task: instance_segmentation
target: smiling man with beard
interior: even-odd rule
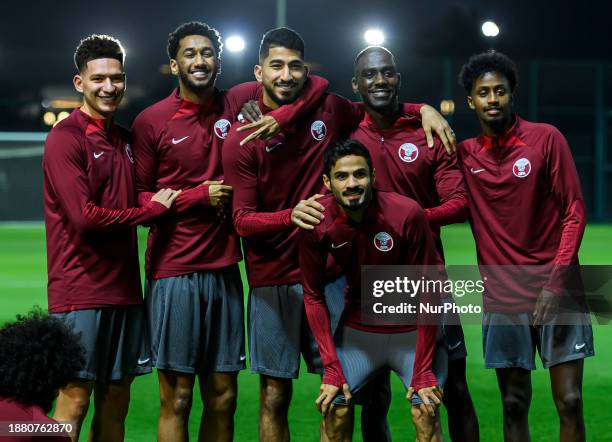
[[[402,77],[398,71],[393,54],[384,47],[372,46],[361,51],[356,57],[352,82],[353,90],[361,96],[366,112],[364,118],[351,136],[369,149],[377,176],[375,188],[395,192],[416,200],[424,209],[440,258],[445,258],[440,235],[441,226],[464,221],[467,209],[467,196],[461,172],[457,164],[456,156],[447,153],[440,140],[436,138],[432,148],[426,145],[424,132],[419,121],[403,113],[398,98]],[[454,317],[452,323],[444,324],[444,334],[449,355],[449,372],[444,394],[444,403],[448,412],[449,431],[452,439],[467,442],[479,440],[478,422],[466,380],[466,348],[462,329],[458,317]],[[383,399],[372,398],[381,405],[371,410],[385,416],[390,403],[390,392]],[[382,431],[362,424],[363,440],[377,440],[369,435]],[[373,392],[384,393],[386,388],[373,387]],[[385,422],[381,418],[372,422]],[[452,298],[447,298],[446,302],[452,302]]]
[[[369,265],[437,266],[438,259],[432,235],[422,209],[416,201],[395,193],[372,190],[375,175],[369,151],[358,141],[348,140],[332,144],[325,153],[323,183],[333,193],[318,200],[324,207],[325,219],[311,231],[302,230],[299,241],[299,259],[304,290],[304,302],[308,321],[317,341],[324,367],[323,379],[316,405],[324,416],[326,435],[329,441],[342,442],[352,440],[353,418],[352,400],[361,404],[362,389],[381,371],[392,370],[398,374],[407,389],[412,408],[421,412],[412,414],[419,442],[442,440],[437,409],[447,367],[445,358],[438,358],[434,368],[434,356],[438,347],[436,343],[437,326],[424,324],[398,325],[368,324],[362,320],[361,285],[361,266]],[[331,330],[330,313],[325,300],[325,267],[329,253],[346,276],[345,305],[341,321],[335,334]]]
[[[312,111],[289,126],[276,138],[266,143],[260,140],[243,141],[240,132],[252,126],[232,127],[223,149],[223,161],[228,181],[234,186],[233,216],[236,229],[243,239],[250,288],[249,303],[249,339],[251,371],[260,374],[260,440],[289,440],[289,428],[287,415],[291,398],[292,380],[299,376],[300,354],[304,355],[310,371],[320,372],[317,348],[305,320],[297,244],[298,228],[310,230],[324,218],[323,207],[316,201],[326,190],[320,178],[323,172],[323,156],[328,145],[351,132],[363,116],[362,106],[327,92]],[[287,28],[276,28],[265,33],[261,43],[259,61],[254,70],[255,76],[264,86],[257,104],[262,114],[267,115],[283,104],[302,99],[309,69],[304,60],[304,43],[299,33]],[[335,329],[342,311],[344,279],[340,277],[337,267],[330,261],[326,275],[328,284],[326,294],[332,317],[331,325]],[[447,122],[430,106],[404,104],[404,110],[422,116],[422,126],[432,128],[446,138]]]
[[[147,282],[145,292],[152,351],[152,363],[158,370],[161,407],[158,425],[158,441],[179,441],[188,439],[188,422],[195,380],[199,378],[204,409],[200,425],[200,440],[233,440],[238,371],[245,367],[243,290],[237,263],[241,260],[240,244],[228,214],[233,188],[225,184],[221,160],[221,147],[243,102],[256,96],[261,87],[255,82],[241,84],[225,92],[215,89],[215,81],[220,70],[221,38],[217,30],[202,22],[190,22],[181,25],[169,35],[167,50],[172,73],[178,77],[178,88],[166,98],[144,110],[134,121],[133,132],[138,191],[143,202],[158,188],[185,189],[176,203],[176,210],[150,228],[146,257]],[[307,101],[323,94],[328,82],[315,77],[306,86],[302,99],[278,110],[261,123],[263,129],[268,124],[277,128],[297,113]]]

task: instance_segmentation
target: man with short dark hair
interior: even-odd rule
[[[157,194],[151,194],[144,205],[138,208],[134,182],[134,160],[128,131],[114,124],[113,116],[125,92],[124,53],[118,40],[104,35],[93,35],[81,40],[74,57],[77,72],[73,80],[75,89],[83,95],[83,104],[53,128],[46,138],[43,161],[43,189],[47,246],[49,311],[81,336],[81,343],[85,349],[85,366],[60,394],[54,416],[58,420],[73,424],[73,436],[77,439],[88,408],[90,395],[94,391],[95,410],[90,431],[90,440],[123,440],[125,419],[128,410],[130,386],[133,376],[150,372],[149,351],[142,300],[135,225],[153,221],[169,209],[179,192],[162,188]]]
[[[368,324],[362,320],[361,269],[362,265],[396,265],[419,266],[423,275],[428,275],[427,266],[436,268],[439,262],[431,233],[422,208],[413,200],[395,193],[374,191],[372,187],[375,175],[369,151],[356,140],[347,140],[330,145],[325,153],[324,185],[333,193],[318,200],[325,208],[325,219],[312,230],[301,232],[299,242],[300,265],[304,290],[304,302],[309,324],[317,340],[324,366],[323,382],[316,403],[324,417],[327,437],[331,442],[352,440],[353,414],[351,398],[356,397],[372,378],[382,370],[393,370],[399,375],[407,390],[419,442],[440,441],[441,437],[437,407],[440,402],[447,364],[443,347],[439,352],[434,376],[433,362],[436,351],[437,326],[419,321],[414,324],[396,325]],[[338,330],[332,335],[329,310],[324,297],[325,265],[329,253],[346,276],[345,307]]]
[[[223,163],[228,183],[234,187],[233,217],[237,232],[243,239],[250,289],[248,322],[251,371],[260,374],[260,418],[259,431],[261,440],[289,440],[289,429],[287,415],[291,398],[292,380],[299,375],[300,354],[304,355],[310,371],[320,371],[316,346],[305,321],[297,244],[298,228],[311,230],[323,217],[322,206],[316,201],[325,190],[320,178],[323,171],[323,154],[329,144],[349,132],[361,120],[362,110],[359,106],[333,94],[325,94],[312,111],[289,126],[278,136],[268,141],[242,139],[240,131],[250,129],[252,124],[231,129],[223,148]],[[304,43],[298,33],[288,28],[278,28],[267,32],[260,43],[259,62],[254,71],[255,77],[264,86],[257,103],[264,115],[303,96],[309,70],[304,61]],[[337,324],[343,307],[343,280],[334,264],[330,261],[327,271],[327,297],[332,315],[332,328]],[[439,115],[426,106],[406,105],[407,109],[417,114],[425,107],[423,119],[431,125],[433,120],[440,123]]]
[[[463,221],[467,208],[467,198],[461,172],[457,165],[456,156],[448,154],[440,140],[436,139],[432,147],[428,147],[419,121],[403,113],[399,101],[401,79],[393,54],[384,47],[372,46],[364,49],[356,56],[352,83],[353,91],[361,96],[366,113],[358,127],[350,137],[359,141],[369,149],[377,176],[374,185],[377,189],[395,192],[416,200],[424,209],[439,255],[443,259],[444,255],[440,234],[441,226]],[[444,334],[449,354],[448,378],[445,387],[443,400],[447,409],[450,435],[452,440],[468,442],[479,440],[478,422],[469,392],[466,377],[466,348],[462,330],[458,317],[454,317],[455,324],[444,324]],[[386,415],[391,397],[387,394],[386,407],[377,407],[376,412]],[[365,440],[372,430],[366,426],[362,426]],[[452,302],[452,298],[447,298],[446,302]]]
[[[145,296],[152,347],[152,364],[158,369],[161,408],[158,425],[158,440],[175,441],[188,439],[188,422],[195,378],[199,378],[204,408],[200,423],[200,439],[217,441],[233,439],[238,371],[245,368],[243,288],[237,263],[241,258],[239,241],[227,212],[231,204],[232,186],[225,184],[221,158],[221,147],[243,103],[255,96],[260,87],[256,82],[241,84],[225,92],[215,89],[215,81],[220,70],[221,38],[217,30],[202,22],[189,22],[181,25],[169,35],[167,49],[172,73],[178,77],[178,87],[166,98],[144,110],[133,123],[134,150],[136,157],[137,184],[141,199],[146,200],[152,192],[164,187],[184,190],[177,200],[175,210],[150,228],[147,252],[147,281]],[[317,77],[309,84],[302,100],[280,109],[260,123],[261,136],[271,133],[305,106],[308,100],[323,95],[327,82]]]
[[[495,369],[502,398],[504,422],[504,439],[509,442],[530,440],[528,415],[531,398],[531,370],[535,369],[535,347],[539,350],[544,367],[549,369],[553,396],[560,421],[560,436],[562,441],[585,441],[585,433],[582,405],[583,359],[594,354],[592,329],[584,301],[582,282],[575,271],[578,264],[578,251],[586,223],[585,208],[576,168],[567,142],[561,133],[551,125],[525,121],[513,112],[513,96],[518,80],[517,68],[510,58],[493,50],[472,56],[461,69],[458,82],[466,89],[468,106],[475,111],[483,131],[480,136],[466,140],[458,146],[459,161],[467,187],[470,207],[470,221],[476,244],[481,274],[508,269],[519,269],[515,278],[502,278],[502,286],[489,276],[484,300],[483,339],[485,367]],[[560,306],[566,307],[571,304],[570,314],[558,314]]]

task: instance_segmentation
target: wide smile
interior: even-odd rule
[[[284,93],[287,93],[292,91],[295,90],[295,89],[297,85],[293,83],[291,84],[276,84],[275,87],[279,90]]]
[[[198,70],[194,70],[190,71],[190,74],[197,80],[205,80],[209,78],[210,76],[210,71],[202,69],[196,69]]]
[[[98,99],[104,103],[105,104],[110,105],[115,104],[118,98],[116,95],[111,95],[109,96],[98,96]]]
[[[383,99],[391,97],[392,91],[388,89],[378,89],[370,91],[370,96],[371,94],[374,98]]]

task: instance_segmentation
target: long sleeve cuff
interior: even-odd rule
[[[421,114],[420,112],[421,108],[425,105],[422,103],[403,103],[402,106],[402,111],[405,115],[417,117],[419,119],[421,118]]]
[[[437,385],[437,380],[432,370],[426,370],[412,377],[411,387],[414,388],[415,392],[423,388],[432,387]]]
[[[287,209],[278,212],[266,213],[251,211],[240,209],[234,212],[234,223],[238,234],[243,237],[247,237],[253,235],[274,233],[285,230],[291,226],[291,215],[292,209]]]
[[[202,184],[196,187],[182,191],[175,201],[175,207],[177,212],[182,212],[192,207],[204,205],[210,205],[209,186],[208,184]]]
[[[463,197],[456,198],[452,198],[437,207],[428,208],[424,209],[425,215],[430,225],[435,226],[443,226],[451,224],[464,222],[467,218],[467,207],[468,209],[467,200]]]
[[[324,369],[324,373],[322,383],[335,386],[341,389],[346,382],[339,360],[337,359],[325,365]]]

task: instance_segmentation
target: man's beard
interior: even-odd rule
[[[206,84],[196,84],[190,80],[188,74],[184,72],[179,70],[179,76],[183,85],[190,91],[197,95],[201,95],[209,90],[214,87],[215,82],[218,71],[211,72],[209,80]]]
[[[268,97],[275,103],[280,106],[293,103],[300,95],[303,88],[303,86],[296,91],[295,94],[289,97],[278,97],[275,93],[273,87],[274,86],[270,87],[264,83],[263,85]]]
[[[360,195],[364,195],[361,200],[353,200],[346,204],[341,198],[343,195],[339,198],[337,196],[336,198],[337,202],[345,209],[349,211],[356,211],[368,206],[371,200],[372,196],[372,191],[371,187],[366,187]],[[336,196],[336,192],[334,192],[335,196]]]

